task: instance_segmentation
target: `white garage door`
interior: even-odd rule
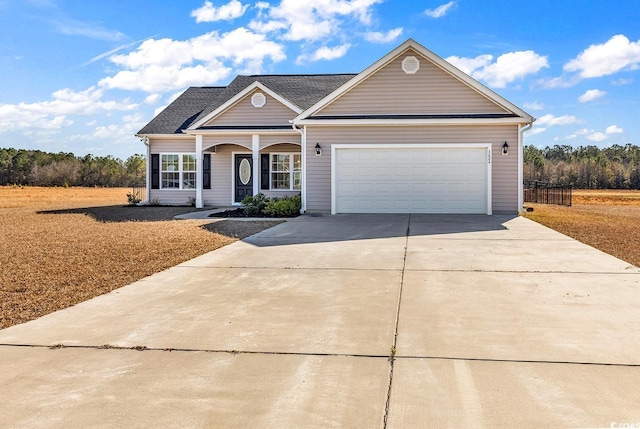
[[[477,147],[394,147],[374,148],[342,147],[337,146],[335,150],[334,179],[334,212],[340,213],[491,213],[488,209],[488,175],[489,163],[487,146]]]

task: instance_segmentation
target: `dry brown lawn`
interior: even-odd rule
[[[229,220],[215,222],[208,220],[173,220],[174,215],[194,211],[189,207],[126,207],[126,194],[129,189],[0,187],[0,329],[27,321],[105,293],[275,225],[277,221],[240,222]]]
[[[527,213],[526,217],[628,262],[636,266],[640,266],[640,191],[596,190],[573,190],[573,207],[568,207],[526,203],[535,210]]]

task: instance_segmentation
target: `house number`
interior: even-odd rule
[[[241,181],[243,185],[247,185],[249,182],[251,178],[251,167],[249,161],[246,159],[242,159],[239,166],[239,176]]]

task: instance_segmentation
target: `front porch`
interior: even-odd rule
[[[269,197],[280,197],[296,195],[303,193],[304,169],[304,157],[300,133],[260,135],[262,134],[214,136],[210,135],[196,135],[190,144],[183,142],[180,153],[163,152],[150,155],[151,163],[151,184],[147,199],[165,205],[177,205],[194,204],[199,209],[206,207],[238,207],[245,196],[262,193]]]

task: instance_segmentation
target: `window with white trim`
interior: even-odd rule
[[[301,153],[270,153],[270,190],[300,190],[302,177]]]
[[[196,189],[196,158],[195,154],[161,154],[161,189]]]

